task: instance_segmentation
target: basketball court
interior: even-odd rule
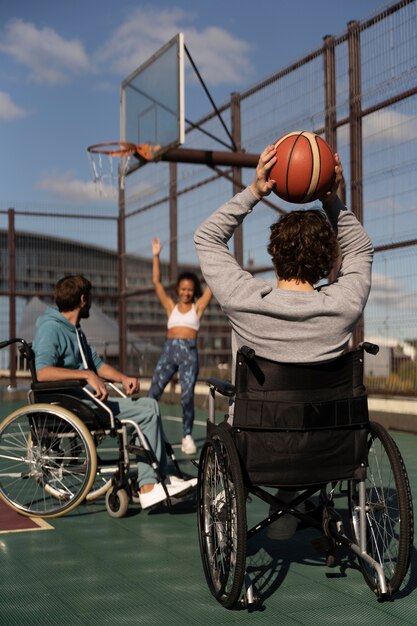
[[[107,513],[104,498],[82,504],[66,515],[49,520],[24,518],[0,503],[0,553],[2,560],[2,602],[0,626],[49,625],[135,624],[154,625],[238,624],[297,626],[382,623],[386,626],[415,626],[417,622],[417,545],[415,541],[410,569],[402,589],[391,601],[379,602],[366,584],[356,560],[342,548],[335,568],[327,568],[324,553],[316,548],[314,530],[298,530],[293,538],[284,542],[270,541],[262,531],[249,546],[247,568],[261,598],[260,606],[252,611],[242,606],[232,611],[225,610],[210,594],[201,565],[195,497],[179,500],[170,510],[162,505],[145,512],[133,504],[124,518],[112,518]],[[122,227],[118,242],[120,283],[125,285],[125,191],[128,178],[138,170],[161,161],[172,163],[195,163],[215,170],[220,166],[229,166],[232,172],[222,173],[236,192],[243,187],[240,168],[255,168],[259,155],[242,151],[238,140],[212,102],[227,139],[210,136],[210,145],[218,141],[222,150],[185,147],[187,127],[194,128],[193,122],[186,117],[184,95],[184,62],[186,57],[194,65],[180,33],[124,80],[121,86],[120,138],[103,138],[103,143],[88,146],[93,178],[100,194],[115,190]],[[182,469],[188,476],[196,476],[198,470],[180,450],[181,432],[180,406],[161,404],[167,437],[173,444]],[[409,475],[414,501],[417,501],[417,467],[415,435],[393,432],[393,436],[401,450]],[[127,300],[121,296],[119,305],[120,335],[120,369],[125,369]],[[205,438],[207,410],[198,410],[193,434],[200,451]],[[257,501],[248,504],[248,524],[255,523],[265,512],[265,503]],[[175,227],[170,242],[170,272],[173,280],[177,267],[177,241]],[[175,198],[170,198],[170,221],[174,226],[177,220]],[[276,212],[283,212],[277,197],[264,202]],[[9,413],[6,405],[1,408],[0,419]],[[337,494],[343,511],[345,495]],[[238,236],[235,246],[237,259],[240,253]],[[205,83],[194,68],[203,88]]]
[[[142,512],[133,504],[125,518],[115,519],[108,516],[103,498],[78,507],[72,513],[48,521],[49,530],[42,532],[17,532],[1,533],[0,552],[2,564],[2,596],[0,618],[0,626],[50,626],[54,625],[70,626],[138,624],[160,626],[168,623],[174,626],[222,624],[272,625],[280,623],[290,626],[297,626],[382,623],[386,626],[414,626],[417,622],[417,552],[414,548],[410,572],[403,589],[392,601],[380,603],[365,583],[357,564],[342,549],[340,561],[334,569],[326,568],[324,555],[316,550],[312,542],[316,536],[312,530],[297,531],[293,539],[283,542],[271,542],[262,532],[249,547],[248,567],[262,597],[261,609],[251,612],[246,609],[229,611],[221,607],[210,594],[204,577],[199,550],[195,500],[185,500],[174,506],[170,513],[160,506],[149,512]],[[417,464],[415,453],[415,435],[393,434],[404,457],[416,502]],[[181,434],[180,412],[174,405],[162,405],[167,436],[173,444],[179,445]],[[205,436],[205,411],[198,410],[195,429],[196,443],[200,449]],[[249,522],[258,520],[263,504],[258,501],[248,505]],[[197,471],[176,446],[175,451],[184,471],[192,473]]]

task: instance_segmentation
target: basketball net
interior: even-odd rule
[[[154,159],[159,152],[161,147],[157,145],[142,144],[138,145],[126,142],[107,142],[89,146],[87,149],[90,161],[92,177],[100,196],[115,198],[119,190],[125,190],[125,179],[134,158],[136,158],[143,164]]]
[[[124,142],[111,142],[105,143],[92,145],[87,148],[90,163],[92,178],[98,193],[101,197],[110,198],[117,198],[119,189],[125,190],[125,178],[136,152],[136,145]]]

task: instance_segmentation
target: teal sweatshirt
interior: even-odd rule
[[[44,314],[37,319],[35,336],[32,347],[35,353],[35,362],[36,372],[48,366],[54,366],[77,370],[78,369],[84,369],[82,358],[80,352],[77,338],[76,327],[71,323],[58,311],[57,307],[49,307]],[[89,346],[78,324],[78,328],[81,333],[83,350],[85,354],[89,368],[94,371],[98,371],[104,363],[95,351],[93,347]]]

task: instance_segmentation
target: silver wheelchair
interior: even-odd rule
[[[346,545],[356,556],[366,583],[380,599],[388,598],[398,591],[409,568],[413,543],[413,504],[406,469],[398,447],[385,429],[380,424],[369,421],[366,391],[363,382],[364,351],[376,354],[379,348],[374,344],[364,343],[330,363],[309,365],[276,363],[259,357],[246,345],[237,352],[235,385],[213,378],[207,381],[210,389],[207,437],[199,458],[197,504],[200,553],[208,587],[216,600],[228,609],[239,605],[254,609],[262,599],[246,571],[247,542],[285,514],[296,517],[302,526],[317,529],[328,567],[336,566],[336,549]],[[248,530],[246,500],[254,495],[272,506],[267,517]],[[215,424],[215,393],[228,397],[234,404],[233,426],[226,421]],[[347,495],[348,514],[342,515],[336,508],[335,499],[337,487]],[[276,495],[271,494],[272,488],[280,488]],[[293,492],[289,502],[284,495]]]
[[[0,343],[0,349],[15,343],[20,344],[20,350],[29,367],[32,380],[28,394],[28,405],[18,409],[5,418],[0,425],[0,497],[15,510],[26,516],[49,518],[57,517],[71,511],[83,501],[91,501],[105,495],[106,508],[111,517],[121,517],[125,515],[131,502],[139,504],[137,481],[137,472],[131,470],[132,458],[140,455],[148,461],[166,492],[168,505],[172,504],[154,453],[141,429],[133,420],[117,419],[106,404],[95,398],[83,380],[52,382],[37,382],[33,351],[29,343],[19,337]],[[179,478],[183,476],[170,443],[166,440],[165,448]],[[123,393],[114,385],[109,383],[114,392],[124,397]],[[84,401],[93,401],[94,409]]]

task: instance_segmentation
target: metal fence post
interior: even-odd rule
[[[8,260],[9,316],[9,337],[12,338],[16,337],[16,252],[15,229],[15,210],[11,207],[8,211]],[[16,344],[9,345],[10,375],[10,384],[11,388],[15,388],[17,384],[17,380],[16,371],[17,367],[16,358]]]
[[[363,224],[363,180],[362,157],[362,122],[361,99],[361,65],[360,42],[360,33],[359,22],[351,20],[348,24],[348,45],[349,67],[349,110],[350,144],[351,207],[358,220]],[[364,317],[362,315],[356,326],[353,336],[353,344],[357,345],[364,340]]]

